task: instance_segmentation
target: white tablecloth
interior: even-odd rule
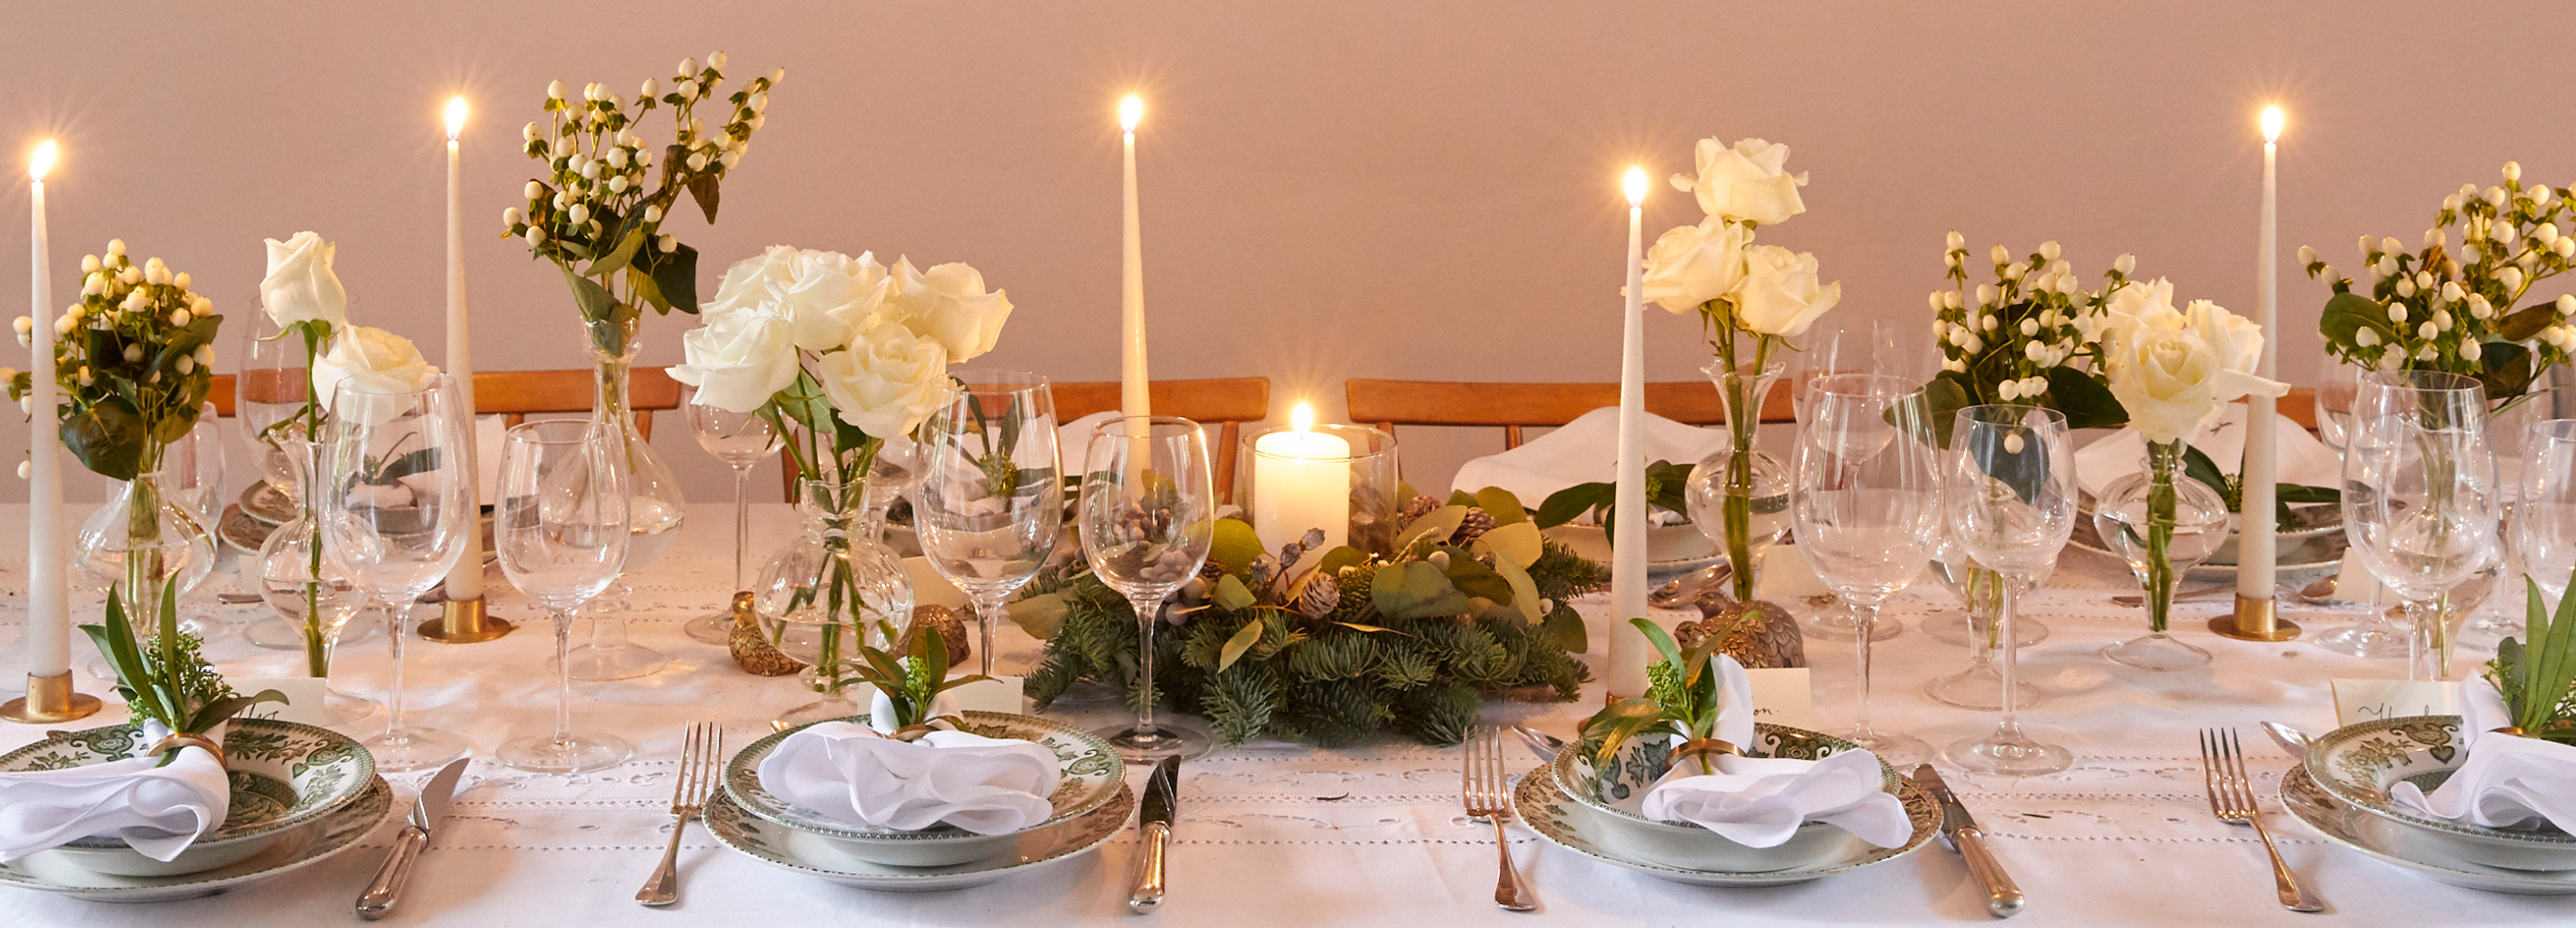
[[[2261,850],[2248,831],[2215,822],[2205,802],[2193,730],[2219,724],[2245,730],[2250,765],[2266,791],[2289,764],[2252,727],[2267,718],[2321,731],[2331,727],[2330,676],[2402,676],[2401,662],[2341,658],[2302,642],[2262,645],[2215,638],[2201,624],[2221,600],[2186,602],[2175,628],[2219,657],[2209,670],[2155,676],[2105,663],[2097,648],[2143,630],[2142,614],[2110,605],[2104,564],[2079,564],[2071,561],[2027,607],[2056,633],[2024,654],[2025,673],[2047,696],[2024,716],[2033,732],[2074,749],[2077,765],[2063,774],[2019,781],[1952,775],[2031,901],[2018,925],[2086,925],[2565,923],[2576,901],[2455,890],[2329,845],[2266,800],[2285,858],[2332,908],[2328,916],[2293,916],[2276,905]],[[577,685],[578,726],[615,732],[639,745],[630,764],[585,776],[529,776],[478,759],[391,923],[545,927],[598,924],[734,925],[1139,923],[1123,906],[1134,843],[1122,835],[1097,854],[977,890],[925,894],[878,893],[816,882],[728,851],[693,826],[682,850],[683,901],[649,913],[630,900],[668,839],[666,806],[683,724],[720,719],[737,746],[766,733],[768,718],[811,697],[792,681],[740,674],[719,649],[686,640],[679,623],[721,602],[731,569],[729,511],[702,506],[670,552],[637,580],[635,640],[672,655],[672,669],[641,680]],[[1672,885],[1561,851],[1515,825],[1511,847],[1542,906],[1538,915],[1510,916],[1490,904],[1494,862],[1490,828],[1464,818],[1456,804],[1459,752],[1391,740],[1343,751],[1284,746],[1226,749],[1185,766],[1167,903],[1153,919],[1188,925],[1708,924],[1985,922],[1982,896],[1953,854],[1936,842],[1910,856],[1860,873],[1789,887],[1730,891]],[[482,756],[510,737],[550,725],[554,695],[544,621],[496,585],[496,610],[524,627],[500,641],[465,646],[412,640],[407,699],[417,721],[466,734]],[[0,888],[0,925],[232,926],[342,923],[389,842],[390,827],[357,850],[317,866],[211,898],[128,907]],[[1964,652],[1909,628],[1929,611],[1957,608],[1945,591],[1924,587],[1890,606],[1910,630],[1877,646],[1876,722],[1940,744],[1982,732],[1992,718],[1927,702],[1917,688],[1964,665]],[[1,508],[0,672],[13,682],[24,672],[23,506]],[[1809,642],[1819,711],[1835,726],[1851,717],[1850,646]],[[207,648],[228,673],[291,675],[299,659],[253,648],[235,631]],[[1564,736],[1599,698],[1597,686],[1575,705],[1489,704],[1489,720],[1525,720]],[[341,654],[337,682],[358,692],[379,693],[387,668],[381,639]],[[221,573],[191,598],[190,614],[245,623],[262,607],[214,605],[211,591],[240,589]],[[757,507],[755,539],[778,539],[791,518],[783,505]],[[1000,655],[1006,668],[1034,661],[1038,643],[1008,629]],[[37,728],[0,723],[0,750],[40,738]],[[2314,631],[2350,617],[2293,612]],[[421,774],[393,778],[406,806]],[[1594,642],[1601,642],[1605,607],[1593,604]],[[115,708],[80,725],[120,721]],[[1538,763],[1513,747],[1516,769]],[[84,676],[83,692],[110,691]]]

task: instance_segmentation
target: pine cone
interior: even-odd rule
[[[1487,532],[1495,528],[1497,523],[1493,516],[1481,508],[1469,508],[1460,526],[1453,536],[1453,543],[1460,546],[1467,546]]]
[[[1328,576],[1318,576],[1308,581],[1299,601],[1300,612],[1312,619],[1321,619],[1331,614],[1339,604],[1340,592],[1336,578]]]
[[[1204,562],[1198,576],[1203,579],[1213,583],[1219,579],[1226,571],[1225,565],[1211,559]]]
[[[1428,495],[1416,495],[1407,502],[1401,511],[1398,522],[1399,531],[1406,525],[1439,508],[1444,504],[1438,499]]]

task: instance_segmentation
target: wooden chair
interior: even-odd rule
[[[1561,426],[1592,410],[1619,404],[1618,383],[1530,383],[1407,381],[1354,378],[1346,381],[1346,399],[1351,419],[1390,430],[1397,425],[1430,425],[1504,428],[1505,450],[1522,445],[1524,428]],[[1646,411],[1692,425],[1712,425],[1723,421],[1722,405],[1714,384],[1704,381],[1646,383]],[[1761,405],[1760,422],[1794,422],[1787,381],[1778,381]]]
[[[1209,448],[1219,501],[1230,501],[1234,482],[1235,460],[1243,423],[1267,419],[1270,381],[1262,377],[1153,381],[1149,385],[1149,398],[1154,414],[1184,417],[1218,428],[1216,443]],[[1067,422],[1088,415],[1122,408],[1122,384],[1117,381],[1057,382],[1049,384],[1059,422]],[[783,458],[782,475],[787,500],[794,503],[797,474],[792,459]]]
[[[531,414],[557,414],[587,412],[592,408],[596,372],[589,369],[532,371],[480,371],[473,375],[477,414],[501,414],[507,425],[519,425]],[[679,385],[660,367],[632,367],[629,382],[630,407],[636,414],[638,432],[649,441],[652,434],[653,412],[677,409],[680,402]],[[217,374],[208,398],[216,405],[219,416],[234,416],[238,391],[244,386],[234,374]]]

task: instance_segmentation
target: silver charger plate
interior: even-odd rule
[[[1124,829],[1135,810],[1135,795],[1121,782],[1114,798],[1094,811],[1061,824],[1023,833],[1014,852],[979,861],[942,867],[897,867],[859,860],[835,848],[829,839],[769,822],[747,812],[728,795],[719,791],[705,807],[703,819],[708,831],[727,847],[768,865],[849,886],[882,891],[939,891],[981,886],[1094,851]]]
[[[2295,817],[2326,837],[2330,842],[2448,885],[2494,892],[2535,895],[2576,895],[2576,871],[2525,871],[2487,866],[2446,855],[2395,823],[2339,801],[2316,782],[2300,764],[2283,776],[2279,792],[2284,807]]]
[[[170,877],[130,877],[102,874],[38,853],[0,865],[0,885],[63,894],[82,899],[109,902],[154,902],[200,897],[261,881],[315,864],[349,850],[393,817],[393,792],[379,775],[356,800],[276,840],[268,848],[249,858],[221,868]]]
[[[1925,844],[1938,830],[1942,815],[1938,804],[1928,793],[1907,782],[1900,794],[1914,829],[1907,843],[1899,848],[1869,848],[1855,857],[1826,866],[1758,873],[1738,873],[1688,870],[1623,859],[1599,850],[1564,807],[1575,802],[1543,769],[1524,776],[1514,792],[1514,808],[1524,825],[1551,844],[1600,861],[1677,883],[1702,886],[1753,887],[1788,885],[1859,870],[1904,856]]]

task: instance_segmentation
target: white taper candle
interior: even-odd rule
[[[463,97],[454,97],[446,106],[447,152],[447,235],[446,370],[455,380],[460,408],[470,417],[475,407],[465,275],[460,149],[459,140],[468,109]],[[466,533],[465,550],[445,580],[445,594],[451,600],[471,600],[483,597],[483,553],[480,529]],[[469,421],[462,430],[466,454],[474,454],[475,430]],[[475,466],[459,469],[460,478],[472,484],[478,472]],[[469,488],[465,498],[479,501],[479,488]]]
[[[2274,519],[2277,477],[2276,401],[2272,396],[2249,395],[2238,547],[2238,597],[2266,601],[2275,598],[2277,541]],[[2276,142],[2282,126],[2282,111],[2275,105],[2263,111],[2261,125],[2265,136],[2258,241],[2255,321],[2263,334],[2257,373],[2264,378],[2277,378],[2277,249]]]
[[[57,145],[49,139],[36,148],[30,169],[31,220],[32,336],[29,496],[29,675],[49,678],[70,672],[70,641],[61,478],[59,466],[59,405],[56,363],[56,318],[60,311],[52,305],[44,177],[57,158]]]
[[[1122,414],[1128,416],[1151,415],[1144,312],[1135,131],[1144,108],[1140,98],[1131,94],[1121,101],[1119,108],[1124,140],[1122,266]]]
[[[1631,206],[1626,256],[1622,352],[1615,486],[1612,585],[1612,627],[1609,631],[1607,682],[1612,698],[1643,696],[1647,687],[1646,666],[1652,651],[1644,637],[1628,620],[1647,616],[1646,536],[1648,523],[1643,452],[1644,347],[1642,287],[1642,201],[1648,184],[1642,168],[1631,168],[1623,182]]]

